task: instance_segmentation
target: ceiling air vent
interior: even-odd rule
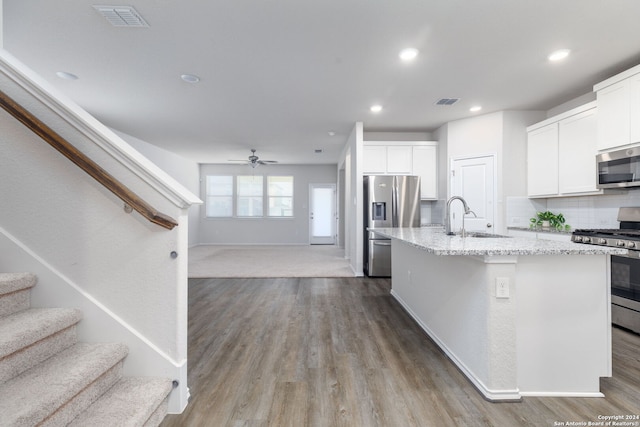
[[[148,27],[148,25],[137,11],[132,6],[117,6],[95,5],[93,7],[105,17],[113,26],[120,27]]]
[[[437,101],[436,101],[435,105],[450,106],[456,103],[461,99],[457,98],[442,98]]]

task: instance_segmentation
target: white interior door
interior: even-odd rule
[[[451,187],[451,196],[461,196],[467,203],[473,214],[464,216],[464,227],[466,231],[472,231],[493,232],[496,213],[494,200],[495,196],[495,180],[494,155],[479,157],[452,160]],[[462,220],[464,211],[462,205],[459,201],[453,201],[451,205],[451,223],[453,232],[458,232],[462,227]]]
[[[310,184],[310,201],[309,205],[310,209],[310,234],[309,238],[310,244],[335,244],[336,210],[336,188],[335,184]]]

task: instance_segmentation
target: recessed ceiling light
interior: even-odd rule
[[[482,107],[478,105],[474,106],[473,106],[468,110],[471,112],[477,112],[483,109],[482,108]]]
[[[183,74],[182,76],[181,74],[181,79],[186,82],[191,83],[197,83],[201,80],[200,79],[198,76],[190,74]]]
[[[419,52],[417,49],[413,48],[407,48],[402,50],[399,54],[400,59],[403,61],[408,62],[414,60],[417,56]]]
[[[559,61],[568,57],[570,53],[570,49],[561,49],[553,52],[548,56],[548,60],[553,61]]]
[[[60,71],[59,71],[55,73],[59,78],[67,80],[77,80],[78,78],[78,76],[74,74],[68,72]]]
[[[332,137],[336,135],[336,132],[332,131],[330,131],[329,130],[328,135]]]
[[[381,105],[377,104],[370,107],[370,111],[374,113],[378,113],[382,111],[383,107]]]

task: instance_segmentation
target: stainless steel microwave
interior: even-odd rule
[[[632,187],[640,186],[640,146],[617,150],[599,154],[596,156],[597,178],[597,187],[602,189],[607,188]]]

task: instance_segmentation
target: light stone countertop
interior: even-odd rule
[[[452,236],[446,235],[443,228],[437,227],[421,227],[419,228],[377,228],[372,231],[383,236],[405,242],[417,248],[436,255],[467,255],[480,256],[487,255],[491,256],[500,255],[600,255],[604,254],[619,255],[628,253],[626,249],[613,248],[570,242],[535,239],[520,237],[462,237],[458,235]]]
[[[562,230],[558,230],[551,228],[546,229],[541,227],[533,227],[535,228],[527,227],[517,227],[507,227],[507,230],[511,230],[524,231],[534,233],[541,233],[561,235],[566,235],[571,236],[573,232],[573,229],[568,231]]]

